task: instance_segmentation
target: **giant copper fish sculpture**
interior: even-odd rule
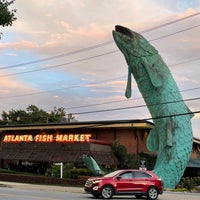
[[[179,181],[183,174],[189,160],[192,149],[193,137],[191,123],[191,118],[193,115],[185,104],[175,81],[174,80],[170,71],[156,49],[141,35],[127,28],[120,26],[116,26],[113,32],[114,41],[124,55],[128,66],[128,76],[126,92],[126,96],[128,99],[131,95],[131,73],[136,81],[139,89],[143,97],[154,122],[154,128],[151,130],[147,139],[147,148],[151,151],[158,151],[157,158],[154,168],[154,172],[161,177],[166,188],[174,188]]]

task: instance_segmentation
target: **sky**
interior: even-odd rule
[[[16,0],[12,8],[18,9],[16,14],[17,20],[9,27],[0,27],[0,30],[3,34],[0,40],[0,113],[11,110],[26,109],[30,104],[49,112],[56,108],[64,108],[66,113],[71,113],[79,121],[90,121],[136,119],[147,119],[151,117],[134,80],[132,82],[132,96],[129,100],[124,96],[127,77],[127,65],[124,57],[115,44],[112,35],[115,25],[122,25],[142,34],[157,50],[169,68],[176,82],[187,105],[192,112],[197,112],[192,119],[193,136],[200,139],[200,94],[200,72],[199,68],[200,60],[200,39],[199,35],[200,27],[200,0],[139,0],[81,0],[77,1],[71,0]]]

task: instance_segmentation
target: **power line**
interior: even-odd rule
[[[200,111],[193,111],[189,112],[181,113],[166,115],[160,116],[147,118],[139,119],[141,121],[147,121],[156,119],[160,119],[167,118],[176,117],[188,115],[196,114],[200,113]],[[98,127],[106,125],[111,125],[114,123],[107,121],[103,121],[105,122],[99,122],[97,126],[97,124],[93,125],[88,125],[87,128]],[[29,116],[28,115],[29,119],[34,119],[39,117],[45,119],[49,120],[48,119],[48,116],[34,115],[36,116]],[[79,128],[86,128],[85,124],[83,127],[79,126]],[[46,122],[48,123],[44,123],[47,124],[52,124],[50,123]],[[30,124],[34,124],[32,123],[27,123]]]
[[[147,107],[148,106],[146,105],[140,105],[138,106],[133,106],[120,108],[112,109],[100,110],[96,111],[92,111],[77,113],[70,113],[72,115],[88,114],[102,112],[117,111],[115,110],[130,109],[143,107]],[[189,111],[185,113],[179,113],[167,115],[165,115],[154,117],[142,119],[143,120],[147,121],[149,120],[165,118],[172,117],[187,115],[195,114],[200,113],[200,111],[196,111],[192,112],[193,111]],[[155,106],[167,104],[178,103],[188,101],[200,100],[200,97],[196,97],[198,98],[193,98],[182,100],[173,101],[169,102],[162,102],[158,104],[154,104],[148,105],[149,106]],[[34,115],[36,116],[30,118],[33,119],[37,117],[46,118],[49,116]],[[69,114],[69,113],[68,112],[67,116]]]
[[[158,37],[159,38],[152,39],[148,41],[154,41],[164,38],[174,35],[180,33],[193,29],[199,27],[200,25],[196,25],[182,30],[180,31],[175,32],[167,35],[166,37],[166,35]]]
[[[85,58],[80,59],[73,61],[60,64],[51,66],[38,69],[35,69],[22,72],[14,73],[3,75],[0,76],[1,77],[5,77],[19,75],[30,73],[34,72],[41,71],[54,68],[61,67],[63,66],[72,64],[80,62],[89,60],[93,59],[107,55],[115,53],[119,51],[120,50],[114,50],[112,51],[111,51],[101,54]],[[176,34],[181,33],[185,31],[191,30],[191,29],[199,27],[200,25],[198,25],[179,31],[166,35],[153,39],[148,40],[151,41],[149,42],[154,41],[168,37]]]
[[[68,89],[79,88],[85,86],[87,86],[97,84],[108,82],[114,80],[116,80],[116,78],[112,78],[114,79],[110,79],[94,82],[90,82],[85,84],[79,85],[74,85],[66,87],[60,88],[55,89],[46,91],[36,92],[26,94],[16,95],[4,97],[0,97],[0,99],[13,98],[27,96],[35,95],[39,94],[48,93],[56,91],[64,90]],[[118,77],[118,79],[123,78],[125,77],[123,75],[122,77]]]
[[[70,107],[64,109],[70,110],[68,109],[74,109],[83,108],[95,106],[107,105],[108,104],[117,103],[121,102],[134,100],[139,99],[143,99],[143,98],[143,97],[137,97],[138,98],[133,98],[122,100],[111,101],[102,103],[91,104],[78,106]],[[176,93],[179,92],[185,92],[189,91],[198,90],[200,89],[200,87],[195,87],[197,88],[193,88],[181,90],[176,92]],[[144,97],[144,98],[147,98],[149,97]]]
[[[65,108],[68,110],[71,109],[83,108],[95,106],[107,105],[108,104],[117,103],[127,101],[129,101],[134,99],[130,99],[126,99],[124,100],[120,100],[112,101],[101,103],[92,104],[84,105],[77,106]],[[139,98],[133,98],[135,99],[134,100],[139,99],[143,98],[141,97],[137,97]]]
[[[190,18],[194,17],[200,14],[200,12],[196,12],[198,13],[195,13],[185,17],[172,21],[169,22],[164,24],[159,25],[149,29],[143,31],[140,33],[144,33],[149,32],[154,30],[159,29],[166,26],[179,22],[187,19]]]
[[[187,115],[196,114],[200,113],[200,111],[194,111],[192,112],[180,113],[172,115],[168,115],[162,116],[154,117],[143,119],[141,119],[147,121],[150,120],[158,119],[167,118],[174,117]]]
[[[187,115],[196,114],[200,113],[200,111],[194,111],[192,112],[180,113],[172,115],[167,115],[155,117],[140,119],[138,120],[143,121],[147,121],[157,119],[169,118],[173,117],[177,117]],[[107,124],[111,125],[113,124],[112,122],[108,123],[109,122],[102,122],[104,123],[100,123],[97,125],[89,126],[90,128],[94,126],[95,127],[97,127],[98,125],[98,127],[106,125],[109,125]],[[81,128],[80,126],[79,128]]]
[[[179,65],[185,64],[196,61],[200,60],[200,57],[196,58],[191,59],[178,63],[170,65],[168,66],[172,67],[173,65],[173,67]]]
[[[142,99],[142,97],[136,97],[138,98],[133,98],[122,100],[111,101],[107,102],[92,104],[84,105],[69,107],[65,108],[69,110],[70,109],[75,109],[89,107],[95,106],[99,106],[109,104],[122,102],[131,100]],[[172,67],[188,63],[200,60],[200,58],[196,58],[192,59],[178,63],[171,65],[168,66],[171,67]],[[196,87],[194,88],[184,89],[177,92],[185,92],[195,90],[199,90],[200,88],[200,87]],[[113,80],[117,79],[119,78],[116,78]],[[124,77],[119,77],[122,78]],[[149,97],[144,97],[147,98]]]
[[[146,105],[146,104],[135,106],[122,107],[118,108],[108,109],[97,110],[89,111],[82,112],[70,113],[73,115],[91,114],[94,113],[105,112],[116,111],[130,109],[145,107],[151,106],[155,106],[167,104],[177,103],[185,101],[189,101],[200,100],[200,97],[196,98],[192,98],[183,100],[172,101],[166,102],[162,102],[158,104],[152,104]]]
[[[102,47],[103,46],[109,45],[110,44],[114,42],[112,41],[109,41],[102,43],[87,47],[77,50],[69,52],[68,52],[54,56],[45,58],[44,59],[36,60],[24,63],[16,64],[17,65],[12,65],[4,67],[1,67],[0,70],[5,69],[13,68],[27,65],[38,63],[46,61],[55,59],[68,56],[73,55],[79,53],[80,53],[91,50]]]
[[[196,114],[200,113],[200,111],[192,111],[194,112],[189,112],[176,114],[172,115],[167,115],[155,117],[148,118],[144,119],[146,118],[142,119],[138,119],[141,121],[147,121],[156,119],[160,119],[174,117],[182,116],[187,115]],[[88,126],[90,128],[94,127],[98,127],[106,125],[111,125],[114,123],[110,122],[111,123],[107,122],[102,122],[104,123],[99,123],[98,125],[94,125]],[[81,128],[80,126],[79,128]]]
[[[66,65],[74,64],[75,63],[84,61],[92,59],[99,57],[100,57],[114,53],[115,53],[119,50],[115,50],[113,51],[112,51],[105,53],[89,57],[73,61],[60,64],[51,66],[38,69],[35,69],[27,71],[15,73],[10,74],[2,75],[0,77],[5,77],[19,75],[29,73],[40,71],[41,71],[54,68],[60,67]]]
[[[127,76],[120,76],[120,77],[109,79],[104,80],[95,82],[90,82],[85,84],[77,85],[68,86],[68,87],[59,88],[51,90],[36,92],[25,94],[9,96],[4,97],[0,97],[0,99],[15,98],[27,96],[31,96],[34,95],[48,93],[63,90],[77,88],[83,87],[85,86],[98,84],[108,82],[115,80],[122,79],[120,78],[124,78]],[[120,101],[116,101],[103,103],[87,105],[80,106],[76,107],[71,107],[66,109],[68,109],[77,108],[93,106],[100,105],[104,105],[106,104],[124,101],[126,101],[127,100],[122,100]],[[193,62],[199,60],[200,60],[200,58],[195,58],[193,59],[192,59],[178,63],[172,65],[168,65],[171,67],[187,63]],[[184,90],[181,90],[180,92],[193,90],[200,89],[199,87],[195,88],[192,88]],[[137,99],[139,98],[135,98],[133,99]],[[141,98],[143,97],[138,97]]]
[[[73,51],[64,53],[57,55],[41,59],[28,62],[12,65],[4,67],[1,67],[0,70],[5,69],[14,68],[27,65],[38,63],[42,62],[59,58],[64,57],[71,55],[78,54],[76,53],[81,53],[87,51],[88,51],[108,45],[113,43],[114,41],[112,40],[110,41],[104,42],[102,43],[87,47]],[[166,26],[182,21],[196,16],[200,14],[200,12],[199,12],[192,14],[182,18],[165,23],[146,30],[140,32],[140,33],[144,33],[149,32],[154,30],[159,29]]]

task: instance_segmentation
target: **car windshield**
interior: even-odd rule
[[[121,170],[117,170],[117,171],[112,172],[105,175],[103,176],[106,177],[112,177],[116,175],[120,172],[121,172]]]

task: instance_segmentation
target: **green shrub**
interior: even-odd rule
[[[77,168],[72,164],[67,163],[63,165],[63,178],[73,178],[75,179],[79,177],[77,176],[90,176],[92,175],[92,171],[89,170],[85,168]],[[45,174],[47,176],[60,177],[60,165],[57,165],[53,164],[50,169],[47,170]]]
[[[185,188],[177,188],[172,191],[177,192],[184,192],[188,190]]]
[[[46,174],[45,172],[45,176],[51,176],[56,177],[60,177],[60,166],[54,164],[50,167],[52,168],[47,169]]]
[[[180,182],[179,185],[180,187],[185,188],[189,191],[193,190],[199,186],[200,186],[200,177],[183,177]]]
[[[196,192],[200,192],[200,185],[198,186],[195,187]]]
[[[93,172],[85,168],[78,168],[80,169],[76,168],[75,169],[71,169],[71,178],[75,178],[74,179],[78,178],[78,176],[92,176]]]

